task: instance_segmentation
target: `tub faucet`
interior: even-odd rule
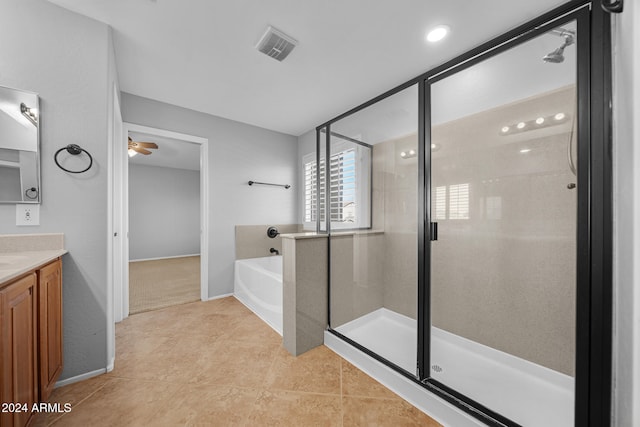
[[[279,251],[276,249],[272,247],[271,249],[270,247],[270,253],[277,255],[279,255]]]

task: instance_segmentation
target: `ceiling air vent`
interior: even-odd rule
[[[279,61],[281,61],[285,59],[297,44],[296,40],[280,31],[269,25],[267,29],[256,46],[259,51]]]

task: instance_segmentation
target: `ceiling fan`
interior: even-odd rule
[[[147,149],[158,149],[158,144],[151,142],[139,142],[133,141],[131,137],[128,137],[128,153],[130,157],[133,157],[135,154],[140,153],[144,155],[148,155],[153,153]]]

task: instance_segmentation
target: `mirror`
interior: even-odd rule
[[[40,203],[41,198],[40,189],[39,134],[39,126],[40,116],[38,95],[34,93],[0,86],[0,203]]]

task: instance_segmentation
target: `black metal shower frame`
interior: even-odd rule
[[[578,136],[577,153],[578,159],[576,297],[575,426],[584,427],[606,426],[610,424],[611,404],[612,280],[612,199],[611,44],[610,15],[603,8],[602,0],[593,1],[575,0],[567,3],[482,45],[396,87],[316,127],[317,159],[320,154],[320,130],[326,129],[326,151],[329,155],[330,125],[413,85],[418,85],[419,92],[418,155],[419,161],[418,250],[418,333],[417,375],[410,373],[328,326],[329,332],[485,423],[494,426],[517,426],[519,425],[430,377],[430,231],[430,151],[424,148],[430,146],[430,85],[445,77],[513,47],[565,22],[576,20],[578,25],[577,58]],[[329,282],[329,323],[331,286]],[[330,233],[330,225],[327,221],[326,232]],[[318,216],[317,230],[321,229]]]

